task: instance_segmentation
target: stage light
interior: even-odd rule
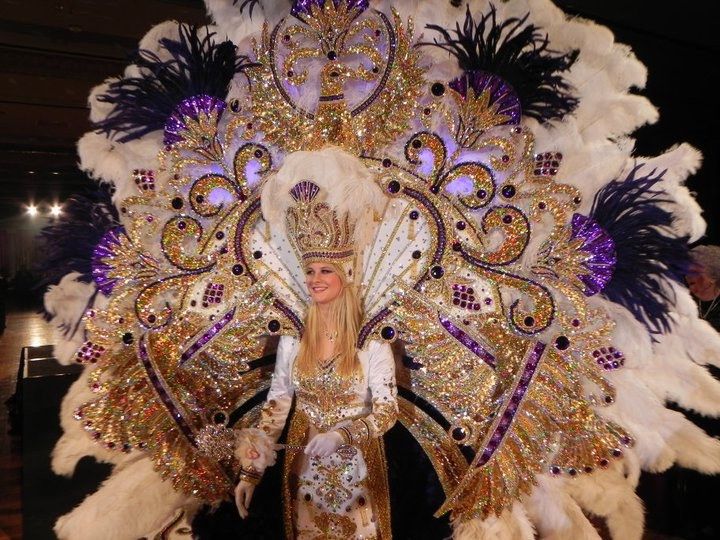
[[[61,213],[61,206],[57,204],[53,204],[50,209],[50,214],[55,218],[59,217]]]
[[[27,214],[31,217],[36,217],[38,213],[38,208],[34,205],[32,204],[27,207]]]

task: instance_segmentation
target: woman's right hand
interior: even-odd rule
[[[235,501],[240,517],[244,519],[248,516],[248,510],[255,487],[255,485],[245,480],[240,480],[235,489]]]

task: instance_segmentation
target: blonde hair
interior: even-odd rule
[[[342,376],[351,376],[355,373],[359,366],[356,347],[362,319],[362,306],[355,285],[348,283],[343,269],[334,263],[330,263],[341,280],[343,288],[339,296],[333,300],[329,308],[329,322],[337,332],[334,354],[338,355],[336,366],[337,372]],[[297,362],[297,367],[301,372],[308,373],[315,372],[321,359],[320,354],[321,323],[318,306],[313,301],[308,309],[303,335],[301,339]]]

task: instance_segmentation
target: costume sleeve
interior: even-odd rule
[[[291,371],[294,358],[297,353],[296,341],[293,337],[282,336],[278,344],[275,367],[269,392],[266,400],[262,407],[260,419],[257,427],[240,430],[237,435],[236,455],[243,470],[262,474],[265,468],[275,463],[275,452],[274,445],[282,432],[291,407],[294,391],[291,378]]]
[[[368,381],[372,402],[372,411],[369,415],[355,420],[346,428],[349,433],[352,444],[362,444],[373,438],[381,436],[395,424],[398,415],[397,394],[394,357],[389,344],[373,341],[369,346]]]

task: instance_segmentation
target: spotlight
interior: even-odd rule
[[[61,206],[57,204],[53,204],[50,209],[50,214],[55,218],[59,217],[61,213]]]
[[[38,213],[38,210],[36,206],[32,204],[27,207],[27,214],[31,217],[36,217]]]

